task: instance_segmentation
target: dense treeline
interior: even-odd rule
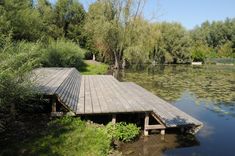
[[[180,23],[169,23],[165,22],[159,23],[153,23],[145,20],[141,13],[144,6],[144,1],[122,1],[122,2],[115,0],[100,0],[91,5],[88,11],[84,28],[89,40],[87,42],[89,43],[87,48],[93,51],[94,53],[102,55],[105,60],[108,60],[115,64],[118,69],[125,60],[131,65],[135,64],[140,65],[144,63],[149,63],[153,62],[162,63],[189,63],[193,61],[203,61],[207,58],[228,57],[235,57],[235,19],[226,19],[225,21],[211,22],[206,22],[190,31],[186,30]]]
[[[57,0],[55,4],[51,4],[48,0],[39,0],[35,1],[27,0],[10,0],[8,1],[3,1],[0,6],[0,45],[4,36],[11,36],[14,41],[20,41],[24,40],[32,42],[39,41],[48,44],[50,40],[56,40],[62,38],[72,41],[81,47],[89,50],[89,52],[95,54],[97,59],[115,65],[116,68],[121,67],[121,63],[126,62],[130,64],[139,64],[152,62],[163,63],[189,63],[192,61],[203,61],[207,58],[226,57],[234,57],[235,39],[235,19],[227,19],[224,21],[211,22],[206,21],[201,25],[190,31],[186,30],[180,23],[169,23],[165,22],[159,23],[153,23],[145,20],[141,13],[144,7],[144,1],[138,1],[128,0],[124,1],[112,0],[101,0],[91,4],[87,13],[84,9],[81,3],[77,0]]]
[[[223,21],[219,21],[209,22],[207,21],[201,24],[201,26],[196,28],[190,32],[192,41],[191,48],[192,58],[198,60],[203,60],[206,58],[211,58],[230,57],[234,58],[235,56],[235,18],[231,19],[227,18],[227,19]]]
[[[0,6],[0,24],[1,22],[0,28],[1,36],[4,35],[12,34],[13,39],[16,41],[22,40],[33,41],[41,40],[43,41],[47,41],[50,39],[57,39],[63,37],[70,39],[79,44],[84,45],[84,36],[82,36],[82,31],[85,17],[86,13],[82,5],[78,1],[74,0],[58,0],[56,4],[52,6],[47,0],[39,0],[35,1],[27,0],[4,0]]]

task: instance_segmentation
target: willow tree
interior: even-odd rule
[[[159,36],[160,34],[158,30],[154,25],[150,23],[142,17],[140,16],[136,18],[134,23],[132,25],[132,29],[130,34],[128,38],[128,46],[124,51],[124,55],[125,59],[127,59],[130,65],[140,66],[151,61],[153,61],[153,59],[151,56],[154,52],[155,46],[158,41]]]
[[[133,32],[132,29],[136,20],[141,14],[146,0],[99,0],[90,6],[85,26],[85,29],[90,39],[91,45],[90,49],[95,48],[107,59],[111,59],[114,63],[114,68],[120,68],[123,58],[125,50],[130,46],[131,42],[131,36]]]

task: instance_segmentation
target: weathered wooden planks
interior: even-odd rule
[[[88,114],[99,114],[106,113],[115,114],[120,113],[143,112],[151,112],[161,125],[150,125],[145,129],[152,129],[162,127],[160,128],[167,127],[165,128],[191,125],[198,126],[202,126],[202,123],[189,115],[170,104],[139,86],[134,83],[128,82],[120,82],[112,76],[108,75],[91,75],[81,76],[78,71],[74,68],[40,68],[33,71],[36,84],[41,92],[48,95],[57,95],[59,101],[68,107],[72,111],[77,115]]]
[[[142,95],[143,100],[147,101],[146,102],[145,105],[147,104],[151,105],[153,111],[161,120],[166,126],[167,127],[174,127],[186,125],[202,125],[202,123],[191,116],[180,110],[174,106],[161,99],[155,95],[149,92],[143,88],[139,86],[134,83],[123,83],[123,85],[128,86],[129,86],[129,90],[130,89],[138,95]]]
[[[81,76],[78,71],[74,68],[39,68],[33,71],[33,76],[32,80],[33,80],[40,91],[41,92],[47,95],[57,95],[59,101],[67,106],[71,110],[75,112],[76,112],[79,96],[81,80]]]
[[[92,113],[95,114],[102,113],[135,112],[146,112],[153,111],[157,117],[164,123],[166,127],[174,127],[188,125],[202,125],[202,123],[189,115],[183,112],[177,108],[163,100],[149,92],[143,88],[133,83],[125,82],[119,82],[113,77],[109,75],[97,75],[93,76],[82,76],[87,80],[85,85],[90,85],[85,95],[84,95],[86,98],[91,98],[94,100],[89,100],[83,104],[87,107],[98,108],[82,112],[77,111],[78,114],[88,114]],[[85,96],[92,96],[88,97]]]
[[[89,75],[90,76],[86,75],[81,78],[85,80],[80,84],[86,88],[81,92],[80,97],[84,97],[85,100],[81,100],[84,102],[79,102],[77,108],[77,114],[87,114],[94,113],[92,114],[105,113],[115,113],[122,112],[120,113],[129,112],[142,112],[149,111],[153,110],[149,107],[149,105],[144,106],[144,101],[139,97],[134,94],[135,93],[128,89],[130,88],[125,87],[112,76],[108,75],[97,75],[93,76]],[[82,108],[85,107],[85,109]]]

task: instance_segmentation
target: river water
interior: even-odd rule
[[[235,66],[223,65],[192,66],[190,65],[164,65],[166,66],[145,67],[147,68],[137,70],[131,69],[120,72],[118,76],[119,80],[124,81],[131,81],[136,83],[169,102],[173,105],[184,111],[203,122],[204,126],[195,136],[185,135],[168,131],[167,131],[164,139],[158,134],[152,135],[146,138],[141,138],[134,142],[121,145],[119,150],[125,155],[133,156],[146,155],[164,155],[169,156],[173,155],[182,156],[212,156],[223,155],[227,156],[231,155],[235,155]]]

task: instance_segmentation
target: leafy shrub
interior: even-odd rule
[[[77,45],[74,43],[70,41],[68,41],[61,39],[63,40],[53,41],[44,49],[43,55],[41,59],[42,62],[41,62],[43,66],[48,67],[76,67],[78,70],[83,65],[83,61],[84,53],[82,49]]]
[[[0,49],[0,107],[0,122],[3,123],[7,123],[21,108],[25,108],[26,105],[29,106],[34,104],[29,102],[28,100],[33,98],[35,94],[33,92],[33,88],[26,74],[28,72],[39,65],[40,47],[40,43],[28,43],[26,42],[12,43],[10,38],[7,37],[2,45]],[[2,123],[0,127],[4,127]]]
[[[139,135],[140,131],[140,128],[138,127],[134,124],[132,123],[120,122],[115,124],[109,123],[106,127],[107,133],[112,139],[124,141],[124,142],[128,142],[132,140]]]
[[[43,106],[38,104],[38,99],[35,100],[35,94],[33,86],[30,81],[30,77],[27,76],[27,73],[33,69],[42,65],[46,66],[73,67],[80,67],[83,62],[82,60],[83,56],[83,51],[74,43],[70,41],[58,40],[60,41],[52,41],[50,45],[45,46],[40,42],[32,43],[23,41],[17,42],[13,42],[10,35],[6,36],[1,36],[0,55],[0,107],[4,115],[5,114],[9,114],[11,107],[15,107],[16,111],[20,110],[26,112],[30,109],[35,109],[32,107],[38,108]],[[0,117],[3,119],[5,117]]]
[[[9,105],[13,103],[21,103],[21,101],[24,101],[25,97],[31,95],[32,88],[31,88],[30,84],[29,77],[27,77],[26,73],[30,71],[34,68],[40,65],[39,59],[40,53],[38,52],[41,46],[37,43],[31,43],[21,42],[14,45],[10,43],[5,45],[1,50],[0,57],[1,58],[0,65],[1,70],[0,73],[0,101],[1,105]]]

